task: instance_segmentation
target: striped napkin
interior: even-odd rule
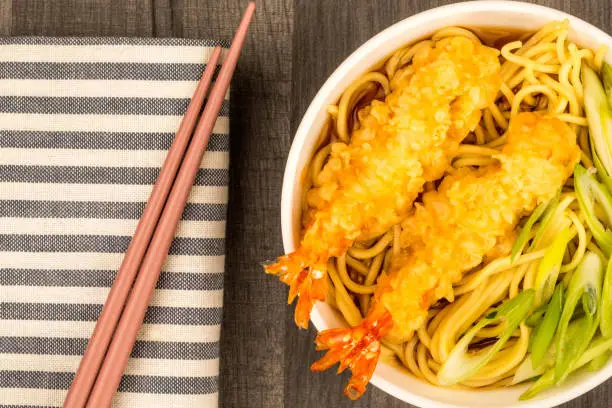
[[[178,39],[60,38],[0,38],[0,407],[61,406],[109,289],[193,91],[216,42]],[[225,101],[175,238],[113,405],[117,407],[216,407],[218,398],[219,343],[222,296],[229,151],[228,119],[229,103]]]

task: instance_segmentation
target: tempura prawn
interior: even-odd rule
[[[293,253],[280,257],[277,262],[266,266],[266,273],[279,275],[281,280],[290,286],[288,300],[290,304],[299,294],[295,315],[296,325],[306,328],[314,301],[324,300],[328,289],[327,259],[344,254],[354,241],[378,236],[402,220],[412,208],[413,202],[422,190],[424,183],[440,178],[449,166],[449,159],[460,143],[477,125],[481,116],[481,110],[492,103],[500,87],[498,51],[464,37],[449,37],[438,41],[433,47],[425,48],[414,56],[412,64],[385,101],[374,100],[359,112],[359,128],[353,131],[349,144],[338,142],[331,144],[331,153],[320,175],[321,185],[309,191],[308,198],[315,210],[298,249]]]

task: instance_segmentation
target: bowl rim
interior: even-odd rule
[[[292,142],[283,176],[281,200],[281,222],[283,246],[286,253],[294,251],[296,247],[293,218],[294,204],[293,196],[302,170],[299,166],[300,151],[309,137],[309,131],[327,97],[336,87],[341,78],[350,72],[354,65],[365,59],[375,49],[389,39],[397,36],[417,26],[422,26],[426,20],[433,21],[453,13],[482,12],[521,12],[533,15],[542,15],[548,19],[568,19],[573,30],[580,26],[580,32],[586,32],[600,39],[612,47],[612,37],[600,29],[581,19],[560,10],[540,5],[518,1],[500,0],[478,0],[450,4],[426,10],[401,20],[381,31],[353,51],[333,72],[326,80],[310,103],[301,120]],[[576,398],[589,391],[612,377],[612,360],[607,366],[589,375],[584,381],[566,388],[558,388],[556,392],[544,398],[521,402],[521,408],[536,408],[556,406]],[[370,383],[396,398],[419,407],[454,408],[466,406],[445,403],[434,399],[420,396],[385,379],[383,373],[391,368],[387,363],[379,363]],[[311,316],[311,320],[318,331],[329,328],[319,308],[320,304],[315,304]]]

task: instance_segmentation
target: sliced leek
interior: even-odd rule
[[[591,360],[588,367],[589,372],[590,371],[596,371],[602,368],[608,361],[610,356],[609,351],[607,351]]]
[[[545,389],[553,385],[555,377],[555,373],[554,369],[549,369],[537,380],[532,384],[530,388],[525,391],[519,398],[519,400],[526,400],[532,398]]]
[[[542,216],[537,230],[532,241],[529,249],[533,250],[537,248],[541,241],[543,236],[547,233],[554,224],[552,221],[559,206],[561,196],[561,192],[559,191],[554,198],[550,200]]]
[[[525,318],[534,303],[535,292],[532,288],[520,293],[515,297],[503,304],[483,318],[464,335],[455,346],[438,372],[438,380],[441,385],[454,385],[472,376],[492,358],[504,345],[519,325]],[[498,339],[494,344],[478,352],[468,354],[468,346],[479,330],[486,326],[500,321],[505,321],[505,327]]]
[[[612,107],[612,66],[606,62],[603,62],[601,70],[602,80],[604,89],[607,99],[609,106]]]
[[[544,304],[537,309],[526,319],[525,324],[529,327],[534,328],[541,322],[544,317],[545,314],[548,307],[548,304]]]
[[[515,372],[511,384],[514,385],[534,378],[540,376],[546,372],[548,368],[546,364],[541,364],[537,367],[533,365],[532,359],[530,355],[528,355],[519,366]]]
[[[603,355],[608,354],[612,349],[612,339],[604,339],[600,337],[591,342],[591,343],[587,349],[570,369],[570,373],[571,373],[598,359]],[[554,368],[552,368],[547,371],[524,393],[519,398],[520,400],[524,400],[532,398],[546,388],[554,384],[555,372]]]
[[[580,165],[576,165],[574,172],[574,181],[576,193],[580,208],[591,231],[595,240],[605,255],[609,257],[612,252],[612,232],[597,218],[595,208],[595,203],[597,203],[605,214],[608,219],[612,219],[612,198],[609,192],[602,184],[597,181],[593,175]]]
[[[539,264],[535,282],[536,292],[536,305],[546,303],[552,297],[555,286],[561,267],[563,259],[567,246],[573,235],[570,228],[566,227],[556,236],[552,243],[547,249],[542,259]]]
[[[549,205],[550,201],[539,204],[536,208],[528,218],[521,230],[512,248],[510,258],[512,264],[517,256],[521,254],[529,238],[530,233],[534,225],[542,216]]]
[[[600,257],[592,252],[587,252],[574,273],[570,282],[558,327],[557,340],[557,353],[554,377],[555,383],[560,383],[566,378],[574,364],[580,357],[588,346],[599,325],[599,311],[603,270],[603,263]],[[580,327],[572,333],[568,333],[568,327],[577,305],[581,298],[585,316],[580,321]]]
[[[608,261],[602,291],[602,302],[601,311],[600,330],[604,338],[612,338],[612,258]]]
[[[591,145],[607,175],[612,175],[612,113],[610,105],[603,86],[598,76],[592,69],[585,65],[582,68],[582,80],[584,88],[584,105],[588,122]]]
[[[556,288],[548,306],[545,316],[540,324],[535,329],[532,335],[531,358],[533,367],[539,367],[542,363],[549,350],[549,347],[553,340],[560,319],[563,306],[563,285],[559,284]]]

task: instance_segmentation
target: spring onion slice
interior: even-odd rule
[[[533,367],[539,367],[543,361],[553,340],[560,319],[563,306],[563,285],[557,285],[548,307],[544,318],[540,324],[535,329],[532,335],[531,359],[532,361]]]
[[[609,351],[607,351],[591,360],[588,367],[589,372],[590,371],[597,371],[603,367],[608,361],[610,356]]]
[[[555,367],[554,367],[556,356],[556,346],[554,343],[549,349],[546,359],[540,366],[533,370],[534,376],[530,378],[541,375],[519,399],[523,400],[531,398],[544,389],[555,384]],[[586,317],[583,317],[578,319],[571,321],[565,333],[569,338],[574,338],[584,329]],[[521,375],[529,375],[529,373],[525,370]],[[574,365],[571,369],[572,372],[576,369],[577,365]],[[589,361],[584,361],[583,365],[587,363]],[[557,332],[557,337],[560,335]]]
[[[546,372],[549,368],[547,364],[541,364],[536,367],[534,367],[531,356],[527,354],[527,356],[519,366],[515,372],[511,384],[515,385],[520,383],[542,375]],[[551,361],[554,362],[554,360]]]
[[[546,303],[552,297],[556,282],[560,271],[563,258],[572,235],[570,228],[566,227],[556,236],[551,245],[547,248],[543,257],[539,264],[535,282],[536,292],[536,304]]]
[[[602,291],[601,317],[600,324],[600,330],[604,338],[612,338],[612,258],[609,259],[606,271]]]
[[[554,381],[555,373],[553,369],[550,369],[543,374],[539,379],[534,382],[530,388],[520,395],[519,400],[527,400],[532,398],[545,389],[553,385]]]
[[[583,354],[572,369],[571,372],[572,372],[580,368],[586,364],[595,362],[599,359],[605,358],[606,362],[612,348],[612,339],[606,339],[602,337],[599,337],[592,341],[588,348]],[[593,365],[598,365],[602,362],[600,361]]]
[[[600,178],[608,189],[610,191],[612,191],[612,177],[608,176],[608,175],[603,166],[592,145],[591,151],[594,165],[597,171],[597,173]]]
[[[544,304],[537,309],[526,319],[525,323],[528,327],[535,328],[542,320],[543,319],[547,309],[548,308],[548,304]]]
[[[593,340],[587,349],[571,368],[569,374],[581,368],[585,365],[599,359],[603,355],[609,354],[612,349],[612,339],[605,339],[600,337]],[[518,398],[521,400],[526,400],[532,398],[546,388],[554,384],[554,368],[547,371],[524,393]]]
[[[454,347],[438,373],[437,378],[441,385],[451,385],[456,384],[472,376],[492,358],[504,345],[519,325],[525,318],[533,303],[535,292],[532,288],[520,293],[512,299],[504,303],[482,319],[466,333]],[[468,346],[479,330],[488,325],[501,320],[505,321],[505,327],[498,340],[491,346],[478,352],[468,354]]]
[[[584,352],[596,331],[599,324],[599,311],[603,270],[603,263],[599,256],[592,252],[588,252],[575,271],[570,282],[558,327],[557,342],[557,354],[554,378],[556,383],[560,383],[566,378],[574,364]],[[568,328],[571,318],[578,303],[581,299],[585,315],[581,320],[581,327],[572,333],[568,333]]]
[[[544,213],[546,209],[549,205],[550,201],[548,201],[539,204],[526,221],[519,234],[512,248],[510,258],[511,263],[513,263],[517,256],[521,254],[523,249],[529,238],[529,236],[534,224],[537,222]]]
[[[584,167],[578,164],[575,168],[574,173],[574,182],[576,194],[580,208],[591,231],[595,240],[605,255],[608,256],[612,253],[612,232],[595,216],[595,200],[598,203],[608,219],[612,219],[612,198],[606,188],[597,181],[594,176],[587,171]]]
[[[612,108],[612,66],[606,62],[603,62],[601,70],[603,86],[607,99],[608,103]]]
[[[549,201],[543,215],[542,215],[540,223],[529,248],[529,250],[534,250],[539,244],[546,232],[548,232],[552,225],[552,221],[560,202],[561,196],[561,190],[559,190],[555,196]]]
[[[609,190],[612,191],[612,178],[605,168],[602,162],[599,158],[596,150],[595,143],[591,140],[591,153],[593,158],[593,162],[600,178]],[[601,69],[603,86],[608,103],[608,108],[612,109],[612,67],[608,63],[604,62]],[[594,137],[591,134],[591,139]]]
[[[603,86],[598,76],[592,69],[585,65],[582,68],[582,80],[584,88],[584,105],[586,113],[591,143],[607,175],[612,175],[612,112]]]

